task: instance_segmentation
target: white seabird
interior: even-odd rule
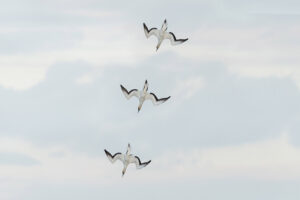
[[[148,83],[146,79],[143,90],[139,91],[137,89],[133,89],[128,92],[128,91],[124,86],[120,85],[122,91],[126,98],[129,99],[134,96],[138,98],[139,100],[138,112],[140,111],[143,104],[145,100],[151,100],[154,105],[158,105],[166,101],[170,98],[170,96],[165,98],[158,99],[156,95],[153,93],[148,93]]]
[[[165,19],[163,24],[162,25],[161,29],[159,30],[156,28],[152,28],[149,30],[145,23],[143,23],[144,29],[145,34],[147,38],[148,38],[153,35],[154,35],[157,37],[158,41],[158,43],[156,47],[156,51],[158,50],[160,46],[164,39],[169,39],[172,45],[175,45],[180,44],[188,40],[188,38],[184,39],[176,39],[175,35],[171,32],[167,32],[168,25],[167,24],[167,20]]]
[[[113,163],[117,160],[120,160],[123,164],[124,166],[122,172],[122,177],[123,177],[129,164],[135,164],[137,169],[140,169],[148,165],[151,161],[152,160],[146,161],[148,162],[141,163],[140,158],[137,156],[133,156],[135,155],[130,154],[131,150],[131,147],[129,143],[128,145],[126,154],[118,153],[117,153],[113,155],[105,149],[104,152],[105,150],[106,155],[111,162],[112,163]]]

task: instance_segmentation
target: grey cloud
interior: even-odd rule
[[[134,67],[118,66],[107,67],[95,80],[92,84],[79,85],[74,81],[83,74],[90,73],[94,69],[85,62],[59,63],[50,68],[45,81],[28,91],[18,92],[0,89],[2,99],[0,119],[3,124],[0,128],[0,132],[21,136],[41,144],[64,144],[72,147],[80,151],[86,151],[92,154],[103,154],[103,148],[110,148],[117,151],[126,146],[127,142],[131,142],[137,151],[142,149],[145,144],[149,151],[145,153],[146,158],[158,153],[167,148],[196,147],[237,144],[277,137],[288,129],[292,130],[297,126],[300,113],[299,103],[300,99],[299,90],[291,80],[271,78],[260,79],[250,78],[240,78],[230,74],[222,64],[216,63],[204,63],[190,62],[173,54],[161,54],[148,59]],[[122,94],[118,84],[122,84],[128,88],[141,88],[146,78],[150,85],[149,90],[162,97],[167,96],[174,90],[177,81],[184,80],[195,76],[202,76],[205,81],[205,86],[193,97],[183,103],[178,103],[178,99],[174,97],[161,106],[153,107],[150,102],[146,102],[141,112],[137,115],[137,99],[127,101]]]
[[[33,52],[50,51],[61,49],[72,48],[81,41],[83,37],[80,32],[74,32],[70,31],[56,30],[45,29],[43,30],[21,30],[16,32],[0,33],[0,44],[1,42],[0,52],[2,55],[9,54],[29,54]]]
[[[22,138],[37,146],[64,145],[75,151],[87,152],[90,156],[105,156],[102,149],[106,148],[113,152],[125,150],[128,141],[132,144],[133,152],[139,154],[142,159],[152,159],[164,152],[180,149],[242,144],[278,137],[282,133],[286,132],[294,145],[300,145],[300,105],[300,90],[289,78],[252,78],[238,77],[227,71],[227,66],[219,62],[201,62],[191,61],[180,57],[175,54],[159,52],[134,66],[113,65],[97,70],[86,61],[58,63],[50,67],[45,80],[31,89],[24,91],[16,91],[0,88],[0,137],[15,137]],[[266,29],[262,36],[269,39],[259,44],[270,45],[280,49],[281,45],[291,46],[300,43],[295,30],[290,27],[297,27],[299,20],[299,4],[297,0],[284,1],[268,0],[243,2],[234,0],[224,1],[146,1],[56,0],[50,1],[28,0],[1,1],[0,14],[0,55],[19,53],[23,54],[40,51],[48,51],[72,47],[81,41],[83,28],[101,28],[105,31],[126,29],[135,25],[142,32],[142,23],[146,22],[148,26],[160,26],[165,17],[169,22],[169,30],[181,36],[190,38],[188,45],[198,40],[189,36],[190,31],[200,30],[196,37],[201,37],[201,29],[220,29],[247,30]],[[143,182],[136,184],[124,179],[106,187],[95,183],[88,184],[80,181],[50,183],[42,179],[38,183],[32,180],[25,182],[12,180],[8,177],[0,177],[0,193],[2,198],[17,195],[15,199],[29,200],[66,199],[142,199],[202,199],[213,200],[220,199],[241,200],[263,199],[282,200],[295,200],[300,198],[299,181],[273,181],[221,180],[171,180],[159,183]],[[128,88],[141,88],[146,78],[149,82],[149,90],[161,97],[172,95],[171,99],[162,105],[155,107],[149,102],[145,103],[141,112],[137,115],[137,99],[127,101],[122,94],[118,84],[122,84]],[[182,102],[172,93],[178,82],[200,76],[206,84],[193,97]],[[0,165],[22,165],[29,166],[39,164],[39,161],[24,154],[0,153]],[[95,79],[91,84],[78,85],[75,80],[86,74],[92,74]],[[105,17],[89,15],[103,11],[120,13],[120,15]],[[249,48],[249,43],[229,41],[232,46]],[[66,155],[60,151],[49,154],[49,156],[62,158]],[[21,30],[18,32],[6,34],[7,30]]]
[[[50,28],[57,27],[75,29],[82,26],[96,25],[104,21],[106,22],[115,19],[110,15],[110,19],[103,17],[99,17],[86,15],[82,15],[76,11],[85,11],[86,13],[93,12],[98,12],[100,13],[104,11],[107,12],[103,7],[95,7],[91,4],[84,5],[86,4],[82,1],[79,3],[75,1],[46,1],[42,2],[33,0],[26,1],[13,0],[15,1],[4,2],[0,9],[0,25],[3,27],[14,27],[23,28],[42,27],[46,27]]]
[[[41,163],[37,160],[27,155],[18,153],[6,152],[0,152],[0,165],[13,165],[30,166],[39,164]]]
[[[78,200],[87,198],[91,200],[105,199],[109,200],[114,199],[128,199],[137,200],[142,198],[146,200],[159,199],[168,199],[179,200],[187,198],[190,200],[206,199],[207,200],[217,200],[221,199],[228,200],[242,200],[265,199],[280,200],[284,199],[291,200],[298,200],[300,196],[299,189],[299,181],[285,181],[281,182],[275,181],[259,181],[225,180],[215,180],[211,181],[207,180],[182,180],[178,181],[163,182],[159,183],[135,184],[126,181],[126,185],[121,181],[109,187],[95,185],[73,184],[64,184],[59,186],[52,184],[41,184],[35,183],[33,186],[26,190],[22,191],[22,200],[41,200],[39,199],[50,200],[54,199],[61,200],[69,199]]]
[[[97,0],[81,1],[76,0],[71,2],[69,1],[54,1],[48,2],[32,1],[27,1],[24,3],[17,0],[16,1],[8,2],[0,9],[0,23],[2,26],[15,27],[13,26],[22,27],[34,26],[47,27],[75,27],[91,25],[96,26],[104,21],[107,22],[114,21],[115,17],[105,18],[98,18],[94,16],[84,16],[76,14],[77,11],[83,11],[87,13],[100,13],[104,11],[121,13],[122,16],[116,18],[120,21],[126,19],[140,24],[143,22],[153,23],[153,26],[160,26],[162,22],[165,18],[170,19],[175,24],[182,28],[194,28],[208,21],[212,22],[218,20],[224,19],[226,17],[222,10],[222,5],[215,2],[207,1],[187,1],[183,4],[179,1],[156,1],[152,2],[144,1],[133,1],[129,2],[117,1],[95,1]],[[174,26],[174,31],[180,30]],[[193,21],[195,23],[186,23]]]
[[[151,27],[159,27],[164,19],[167,18],[169,22],[169,30],[176,33],[180,36],[190,38],[190,32],[199,29],[209,27],[248,27],[268,27],[271,33],[269,37],[274,37],[276,41],[285,37],[278,38],[276,34],[279,26],[281,30],[288,29],[290,25],[299,22],[299,17],[276,17],[268,15],[257,14],[249,12],[240,12],[239,8],[243,6],[234,1],[187,1],[183,4],[179,1],[157,1],[152,2],[138,1],[125,2],[119,1],[97,1],[93,0],[85,1],[59,1],[43,2],[30,0],[25,3],[17,1],[6,2],[4,6],[0,8],[0,24],[3,29],[18,28],[18,32],[0,33],[0,41],[1,45],[0,50],[0,54],[23,53],[29,53],[39,51],[46,51],[71,47],[79,43],[83,38],[82,27],[103,27],[103,30],[107,31],[104,25],[110,24],[113,29],[108,29],[114,31],[125,27],[119,26],[115,21],[131,22],[142,29],[141,23],[145,22]],[[114,12],[121,13],[119,16],[99,17],[84,15],[79,14],[82,12],[88,13]],[[289,41],[290,45],[298,39],[294,35]]]
[[[138,23],[147,22],[153,24],[153,26],[159,26],[164,18],[170,19],[171,24],[176,24],[176,26],[172,27],[174,32],[180,30],[177,26],[182,29],[193,30],[203,26],[222,25],[229,23],[233,25],[239,24],[241,26],[248,23],[249,14],[256,14],[255,11],[260,14],[269,13],[273,14],[283,10],[285,14],[294,14],[298,12],[300,4],[293,0],[283,2],[279,1],[266,1],[243,3],[235,0],[219,1],[213,1],[205,0],[201,1],[189,0],[182,3],[182,1],[138,1],[136,0],[128,2],[124,1],[105,1],[93,0],[83,1],[77,0],[71,1],[67,0],[61,1],[39,1],[31,0],[24,2],[17,0],[3,3],[0,9],[0,24],[7,26],[21,26],[19,27],[38,26],[44,27],[47,26],[74,27],[90,25],[96,25],[104,21],[106,22],[111,21],[113,17],[107,18],[97,18],[94,16],[87,16],[77,15],[76,11],[81,11],[99,13],[105,11],[123,13],[118,19],[126,19]],[[257,23],[261,22],[255,17],[249,17]],[[75,11],[74,14],[68,11]]]

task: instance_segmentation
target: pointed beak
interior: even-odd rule
[[[138,114],[140,110],[140,109],[139,107],[138,110]]]
[[[122,177],[123,177],[125,173],[122,171]]]
[[[158,50],[159,46],[157,46],[156,48],[156,52]]]

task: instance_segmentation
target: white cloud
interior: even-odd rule
[[[90,74],[85,74],[83,75],[76,80],[76,83],[80,85],[87,84],[89,84],[93,82],[94,80],[93,76]]]
[[[111,17],[120,16],[121,14],[119,12],[115,11],[102,11],[100,12],[99,10],[93,11],[95,10],[76,9],[71,9],[69,10],[63,10],[63,13],[66,14],[74,15],[84,17],[101,18],[101,19]]]
[[[205,86],[205,83],[202,77],[193,77],[191,78],[186,79],[188,80],[179,81],[174,91],[173,92],[174,96],[178,97],[176,98],[187,99],[192,98],[199,90]]]
[[[198,148],[194,149],[163,153],[162,156],[152,159],[152,163],[143,170],[135,170],[134,166],[129,167],[126,180],[136,182],[143,180],[153,182],[165,180],[197,178],[206,179],[235,178],[242,178],[260,180],[298,180],[300,177],[300,148],[295,147],[290,144],[286,135],[282,135],[281,137],[269,140],[247,144],[223,147],[207,148]],[[25,154],[39,161],[42,164],[30,166],[14,166],[0,165],[0,177],[10,180],[21,181],[26,181],[66,182],[79,181],[84,183],[109,185],[119,180],[121,176],[122,163],[118,162],[113,165],[109,163],[104,154],[98,157],[91,157],[78,152],[72,152],[64,147],[37,147],[20,140],[1,138],[0,143],[0,152],[12,152]]]
[[[0,145],[0,152],[6,152],[21,153],[29,156],[39,161],[39,165],[28,166],[4,165],[0,165],[0,177],[20,181],[35,181],[58,182],[65,181],[67,182],[76,181],[92,183],[105,182],[109,183],[112,179],[105,179],[112,171],[105,158],[103,157],[97,158],[89,157],[84,154],[71,152],[71,151],[63,147],[36,147],[27,142],[20,140],[1,138]],[[54,156],[59,153],[62,156]]]
[[[153,53],[144,49],[140,43],[141,38],[143,38],[142,31],[138,33],[135,31],[135,27],[130,24],[123,23],[119,23],[114,26],[108,24],[97,27],[89,27],[91,26],[81,27],[76,30],[78,33],[82,33],[83,38],[73,42],[73,46],[47,50],[43,50],[36,52],[26,52],[26,54],[14,54],[0,55],[0,85],[6,88],[10,88],[18,90],[26,90],[37,84],[45,78],[45,74],[51,65],[53,65],[58,62],[72,62],[80,60],[88,63],[97,68],[101,68],[105,66],[109,66],[121,64],[124,65],[134,65]],[[122,30],[126,29],[121,27],[126,27],[127,34],[123,34]],[[12,29],[9,31],[23,31],[18,29],[14,30]]]
[[[21,64],[20,65],[20,60],[16,61],[15,59],[13,62],[8,65],[0,67],[0,85],[5,88],[8,89],[21,90],[25,90],[30,88],[37,84],[44,79],[46,74],[47,68],[42,66],[24,66],[25,63]]]
[[[144,174],[157,180],[159,179],[194,178],[208,179],[231,178],[237,178],[261,180],[299,180],[300,176],[300,148],[294,146],[290,144],[286,135],[284,133],[281,137],[269,140],[246,144],[225,147],[201,148],[165,153],[161,157],[154,159],[153,165],[150,173]]]
[[[286,27],[285,25],[280,24],[276,26],[272,25],[261,27],[261,26],[246,28],[216,28],[212,27],[208,28],[202,28],[192,34],[191,36],[194,40],[194,42],[184,49],[176,49],[177,53],[191,60],[212,61],[218,61],[224,63],[232,73],[238,74],[239,76],[254,77],[289,77],[300,87],[300,66],[299,68],[300,58],[299,56],[300,52],[298,37],[300,33],[299,27],[295,26]]]

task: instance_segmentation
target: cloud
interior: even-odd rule
[[[94,157],[90,157],[84,154],[75,153],[63,146],[57,146],[47,147],[35,146],[28,142],[22,140],[14,139],[1,138],[1,144],[0,155],[1,159],[0,168],[1,169],[0,176],[9,180],[30,182],[35,181],[55,182],[66,181],[70,182],[79,180],[90,183],[96,183],[102,179],[102,183],[111,181],[107,179],[103,180],[106,177],[110,170],[109,165],[105,165],[106,163],[103,156],[99,158]],[[62,156],[52,156],[59,153]],[[8,151],[13,153],[2,153]],[[37,163],[41,163],[38,166]]]
[[[300,174],[299,167],[300,163],[299,156],[300,148],[290,144],[288,134],[283,134],[279,137],[245,144],[214,147],[202,147],[178,149],[174,151],[170,150],[163,151],[160,155],[152,157],[152,162],[145,168],[137,171],[133,165],[129,166],[127,173],[124,178],[121,178],[122,163],[116,162],[113,166],[106,158],[104,152],[100,155],[96,156],[75,152],[63,145],[47,147],[43,146],[37,146],[25,141],[17,139],[0,138],[0,152],[8,151],[27,155],[40,161],[41,165],[28,165],[10,166],[0,165],[0,193],[2,197],[14,199],[36,199],[46,196],[51,197],[59,195],[58,199],[69,198],[80,199],[81,196],[85,196],[92,192],[91,199],[102,197],[114,198],[125,195],[132,190],[134,200],[140,197],[136,194],[147,192],[151,188],[157,192],[161,188],[165,188],[158,194],[168,196],[174,193],[174,188],[178,188],[178,195],[189,194],[195,199],[203,194],[194,193],[200,189],[204,192],[208,189],[212,189],[228,187],[227,193],[232,187],[239,188],[242,194],[236,193],[238,197],[246,192],[252,194],[253,190],[249,190],[249,186],[261,184],[259,188],[264,191],[261,195],[267,196],[274,195],[274,188],[278,188],[275,193],[282,196],[284,193],[282,189],[286,187],[292,192],[296,191]],[[210,199],[219,199],[218,195]],[[139,155],[143,161],[146,157]],[[184,187],[184,185],[191,185],[191,187]],[[120,193],[113,193],[116,189]],[[187,192],[184,188],[189,188]],[[133,153],[138,152],[134,149]],[[17,188],[18,193],[14,192]]]
[[[32,158],[26,155],[21,154],[17,153],[7,152],[0,152],[0,165],[20,165],[27,166],[39,164],[39,162]]]
[[[240,179],[267,180],[299,180],[300,176],[300,172],[299,168],[300,164],[300,160],[298,156],[300,152],[299,148],[290,144],[287,134],[284,134],[277,138],[245,144],[219,147],[201,148],[197,148],[166,153],[164,154],[153,162],[154,167],[154,172],[148,173],[149,177],[155,177],[159,179],[169,178],[173,179],[180,178],[185,179],[189,177],[205,179],[239,178]]]
[[[82,32],[78,31],[71,30],[64,27],[60,28],[60,27],[53,28],[47,27],[29,27],[25,28],[19,27],[5,27],[0,29],[0,40],[1,44],[0,50],[1,56],[8,55],[12,55],[16,56],[23,55],[29,56],[35,53],[40,52],[52,52],[58,50],[65,49],[69,49],[73,47],[82,40]]]
[[[93,82],[93,78],[92,75],[88,74],[86,74],[80,77],[76,80],[76,83],[81,84],[89,84]]]
[[[27,66],[25,67],[17,61],[16,60],[16,66],[12,66],[11,64],[8,66],[4,67],[0,67],[0,84],[3,88],[7,89],[18,90],[25,90],[31,88],[42,81],[45,77],[46,73],[46,68],[42,67],[31,67]],[[18,66],[17,62],[21,65]]]
[[[294,2],[265,1],[245,3],[234,1],[186,1],[183,5],[180,1],[123,2],[63,0],[42,2],[31,0],[24,2],[12,0],[0,7],[0,33],[1,37],[0,58],[0,151],[8,164],[0,164],[0,195],[2,199],[42,200],[53,199],[138,199],[142,196],[146,199],[244,199],[299,199],[299,142],[300,106],[298,58],[299,28],[298,4]],[[128,142],[132,143],[133,151],[144,160],[153,159],[152,163],[143,170],[136,170],[131,166],[125,179],[121,178],[121,163],[110,165],[103,152],[104,147],[112,152],[125,151]],[[169,23],[169,29],[179,37],[188,37],[190,41],[175,47],[167,43],[155,54],[155,37],[146,41],[142,28],[143,21],[152,26],[159,27],[165,17]],[[118,85],[123,84],[128,88],[141,88],[146,78],[149,83],[149,90],[162,97],[172,95],[171,99],[157,107],[146,101],[141,113],[137,114],[137,99],[126,101]]]
[[[198,91],[200,89],[205,86],[205,84],[204,80],[200,77],[194,77],[183,81],[180,81],[175,89],[173,93],[175,94],[176,98],[181,98],[188,99],[194,96]]]
[[[168,140],[168,148],[177,148],[183,146],[203,146],[236,144],[275,137],[286,130],[293,139],[297,139],[296,130],[300,111],[298,104],[300,97],[297,87],[289,79],[275,78],[242,78],[227,71],[225,66],[215,63],[190,62],[175,54],[163,53],[158,57],[156,56],[145,60],[135,65],[112,65],[104,69],[98,69],[85,62],[64,62],[51,66],[47,72],[44,80],[34,87],[25,91],[13,91],[0,89],[2,99],[0,119],[3,123],[0,129],[3,132],[39,143],[48,144],[64,144],[72,146],[76,149],[98,154],[100,145],[104,148],[107,144],[121,146],[130,142],[140,144],[137,148],[151,148],[151,144],[156,143],[155,154],[166,148],[164,140]],[[141,88],[146,78],[149,83],[149,91],[154,92],[159,96],[175,96],[161,106],[154,106],[149,102],[145,102],[142,112],[137,115],[137,99],[125,100],[118,85],[122,84],[128,88]],[[188,98],[180,99],[175,95],[176,91]],[[78,80],[88,80],[88,84],[78,84]],[[119,136],[118,142],[112,139]],[[139,130],[144,130],[141,135]]]
[[[79,61],[88,63],[95,68],[102,68],[113,65],[122,64],[134,64],[141,61],[150,54],[150,51],[145,51],[145,48],[141,48],[140,42],[143,37],[143,32],[136,32],[135,27],[131,24],[127,24],[123,22],[112,22],[112,24],[99,24],[93,27],[89,26],[79,27],[76,29],[69,29],[64,27],[48,28],[43,28],[36,30],[23,30],[22,28],[14,29],[5,33],[3,51],[6,52],[0,55],[0,85],[9,89],[22,90],[26,90],[34,86],[43,80],[46,72],[49,68],[57,63],[66,62],[75,62]],[[129,27],[128,34],[123,34],[119,27],[125,27]],[[55,30],[55,34],[50,33]]]
[[[300,51],[299,46],[300,42],[298,38],[300,30],[296,25],[300,21],[287,19],[278,22],[273,18],[267,18],[264,16],[249,15],[250,19],[243,25],[238,24],[236,25],[220,27],[219,25],[213,25],[208,28],[204,26],[192,33],[190,37],[194,40],[187,48],[174,50],[179,54],[189,59],[204,61],[218,61],[224,63],[231,72],[244,77],[254,77],[258,78],[265,77],[289,78],[294,81],[299,88],[300,78],[300,73],[298,65],[300,61],[298,56]],[[254,27],[253,23],[257,24]],[[277,23],[272,23],[276,21]]]

